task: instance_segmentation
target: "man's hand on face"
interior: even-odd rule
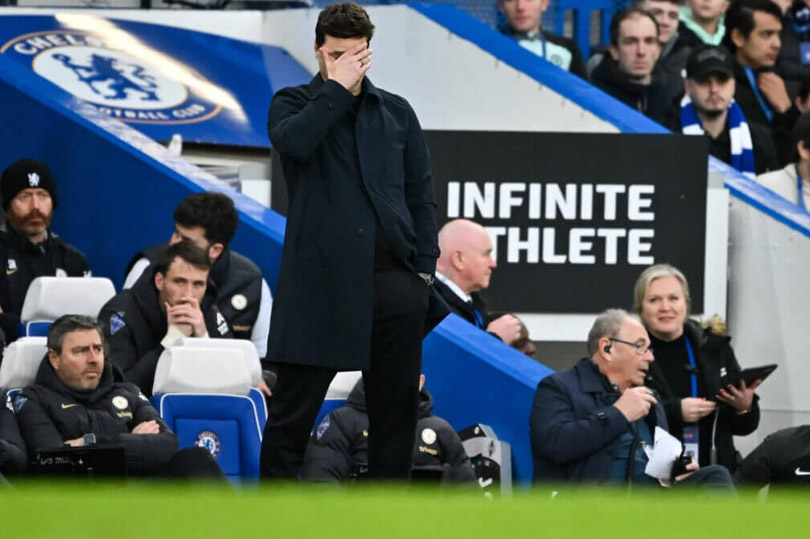
[[[629,388],[623,392],[621,396],[613,405],[622,412],[629,422],[633,422],[638,420],[647,416],[651,408],[657,401],[653,395],[652,390],[643,386]]]
[[[187,336],[204,336],[207,332],[203,315],[200,308],[199,303],[195,297],[180,297],[178,302],[173,305],[166,304],[166,310],[168,323],[177,327]]]
[[[763,72],[758,75],[758,86],[765,98],[778,113],[784,113],[791,108],[792,103],[785,86],[784,80],[778,75],[772,72]]]
[[[341,56],[336,59],[332,58],[328,52],[322,47],[318,50],[326,68],[328,79],[336,81],[355,95],[359,95],[360,85],[362,80],[366,72],[370,69],[372,49],[368,48],[367,42],[356,46],[344,52]]]
[[[506,314],[494,320],[487,326],[486,331],[497,335],[505,343],[510,345],[520,338],[521,330],[520,321],[512,315]]]
[[[154,419],[149,421],[145,421],[137,425],[132,429],[131,434],[160,434],[160,428],[158,424]]]

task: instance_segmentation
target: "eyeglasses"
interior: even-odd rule
[[[622,343],[634,347],[636,350],[636,354],[642,356],[646,355],[648,351],[653,352],[652,347],[648,344],[642,344],[631,342],[616,338],[609,338],[610,341]]]

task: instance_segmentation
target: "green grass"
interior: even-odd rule
[[[235,490],[207,485],[182,486],[157,484],[111,485],[73,483],[24,483],[11,490],[0,490],[0,534],[5,538],[51,537],[102,537],[111,538],[194,537],[202,539],[251,536],[276,539],[366,537],[397,538],[439,537],[446,539],[521,537],[585,538],[622,537],[678,538],[721,537],[755,537],[767,539],[810,535],[810,492],[772,493],[766,502],[760,501],[754,492],[743,492],[735,497],[708,496],[692,492],[637,491],[630,495],[623,491],[586,489],[564,490],[552,501],[545,491],[517,492],[510,498],[487,500],[475,493],[384,487],[323,488],[284,486]]]

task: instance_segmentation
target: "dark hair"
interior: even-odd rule
[[[233,201],[225,194],[213,192],[191,194],[179,203],[173,214],[174,219],[176,223],[188,228],[197,227],[203,228],[205,236],[210,244],[221,243],[227,248],[235,233],[240,219],[235,209]]]
[[[155,272],[165,275],[175,259],[179,257],[192,266],[198,269],[210,270],[211,263],[206,253],[200,247],[189,241],[185,240],[172,245],[161,253],[155,264]]]
[[[726,48],[733,53],[736,51],[736,46],[731,38],[732,30],[736,29],[746,40],[755,27],[754,16],[754,12],[759,11],[770,14],[777,18],[781,23],[782,15],[780,8],[775,3],[770,0],[734,0],[730,5],[725,15],[724,23],[726,28],[725,35],[723,39],[723,43]]]
[[[319,15],[315,30],[317,47],[322,46],[327,35],[338,38],[350,38],[365,37],[368,42],[371,40],[375,27],[371,22],[366,11],[360,6],[353,2],[331,4],[324,8]]]
[[[66,334],[76,331],[93,330],[98,331],[102,344],[106,350],[106,344],[104,338],[102,327],[94,318],[83,315],[68,314],[60,317],[52,323],[47,334],[47,348],[58,354],[61,354],[63,342]]]
[[[639,16],[649,18],[653,23],[656,30],[656,37],[660,36],[660,31],[658,23],[650,13],[636,8],[628,8],[617,12],[612,18],[609,29],[610,42],[613,46],[618,48],[619,34],[620,26],[622,22],[630,18]]]

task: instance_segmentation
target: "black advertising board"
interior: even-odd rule
[[[537,313],[596,313],[610,307],[632,307],[632,287],[640,272],[649,264],[667,262],[681,269],[689,280],[693,312],[703,312],[703,296],[708,144],[704,137],[669,135],[602,134],[427,131],[440,225],[454,218],[468,218],[484,226],[492,237],[498,264],[486,293],[491,310]],[[286,189],[278,180],[282,175],[276,162],[273,168],[273,208],[286,213]]]

